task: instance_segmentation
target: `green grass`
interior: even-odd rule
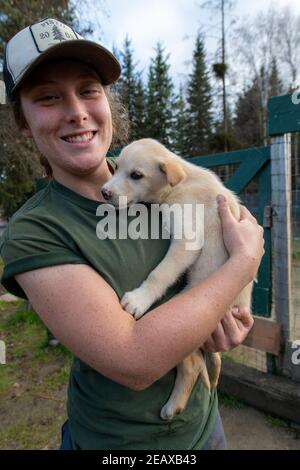
[[[42,323],[38,316],[34,311],[30,310],[25,310],[23,306],[23,304],[21,304],[17,309],[15,313],[7,318],[7,319],[4,323],[3,327],[6,329],[13,329],[14,327],[18,327],[21,325],[31,326],[32,325],[42,325]]]
[[[294,260],[299,260],[300,262],[300,240],[293,239],[292,244],[292,256]]]
[[[5,365],[0,365],[0,394],[9,390],[12,386],[15,381],[16,367],[15,365],[11,364],[7,364]]]
[[[24,301],[8,302],[0,301],[0,339],[6,343],[6,364],[0,366],[0,446],[2,450],[15,449],[39,449],[50,446],[51,450],[57,448],[60,440],[60,429],[66,418],[66,391],[72,358],[72,354],[60,345],[54,348],[48,345],[47,329],[34,311],[25,309]]]
[[[218,393],[219,401],[225,406],[229,408],[240,409],[244,407],[245,405],[243,402],[236,398],[227,394],[223,393],[219,391]]]
[[[270,426],[274,428],[282,428],[291,433],[293,433],[293,429],[290,423],[287,421],[283,419],[269,415],[266,415],[265,419]]]
[[[48,346],[47,330],[37,314],[33,310],[24,310],[24,303],[21,301],[12,303],[0,302],[0,339],[4,340],[6,344],[6,365],[1,366],[0,373],[0,392],[8,391],[13,383],[24,380],[23,369],[25,368],[30,379],[32,386],[40,391],[54,390],[67,383],[72,356],[68,350],[60,345],[54,348]],[[45,376],[43,380],[39,380],[41,367],[53,364],[57,364],[57,372]]]
[[[20,421],[13,424],[4,431],[0,431],[0,437],[1,447],[5,449],[11,449],[17,443],[17,448],[24,450],[32,450],[41,449],[49,439],[49,433],[57,433],[57,427],[56,422],[53,416],[47,416],[42,418],[30,419],[26,422]]]

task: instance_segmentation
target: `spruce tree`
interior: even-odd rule
[[[279,75],[275,57],[272,61],[272,67],[269,75],[262,66],[259,77],[255,77],[250,85],[239,98],[236,105],[236,117],[234,123],[234,133],[239,142],[240,147],[262,146],[265,144],[265,140],[267,113],[266,104],[271,96],[279,96],[283,91],[283,87]],[[267,92],[263,100],[263,90]]]
[[[130,39],[126,36],[124,43],[124,50],[120,53],[122,69],[122,74],[119,80],[118,86],[118,90],[121,101],[125,107],[127,111],[131,126],[135,119],[135,94],[136,82],[135,65],[133,61],[133,52]],[[131,135],[130,138],[131,141]]]
[[[171,79],[169,75],[169,70],[170,66],[167,62],[169,57],[164,55],[164,50],[161,44],[159,42],[156,47],[156,56],[152,60],[149,68],[148,85],[146,101],[146,132],[148,137],[155,138],[168,147],[171,147],[172,121],[172,109],[174,97],[173,92],[174,87]]]
[[[211,88],[209,79],[209,75],[205,61],[204,41],[200,34],[198,34],[193,55],[193,65],[192,72],[189,77],[187,92],[187,109],[188,131],[189,138],[187,151],[189,156],[194,156],[206,154],[209,150],[209,143],[212,131],[212,105]]]
[[[261,122],[261,118],[260,91],[258,81],[255,77],[252,83],[239,97],[236,106],[236,116],[234,122],[234,133],[239,143],[239,146],[244,148],[263,145],[263,132]]]
[[[278,67],[277,66],[277,62],[275,58],[273,58],[271,72],[269,80],[269,98],[273,96],[278,96],[282,94],[283,92],[283,86],[281,81],[279,77]]]
[[[124,105],[127,111],[130,124],[130,131],[129,140],[131,141],[140,138],[145,137],[145,98],[145,91],[141,76],[141,73],[136,70],[137,65],[134,61],[134,51],[131,45],[131,42],[127,35],[124,42],[124,50],[118,53],[122,68],[122,73],[120,78],[117,83],[115,88],[123,105]]]
[[[135,85],[134,102],[134,111],[131,126],[131,136],[132,140],[143,138],[146,136],[146,94],[143,82],[140,74],[139,74],[136,81]]]
[[[178,95],[176,97],[174,103],[173,112],[174,110],[174,116],[172,128],[172,142],[171,147],[174,152],[182,156],[188,156],[188,139],[189,141],[188,128],[187,115],[186,104],[184,96],[183,86],[184,85],[180,84]]]

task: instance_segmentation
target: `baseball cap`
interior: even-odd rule
[[[5,48],[3,72],[7,95],[11,102],[14,98],[14,93],[35,68],[43,62],[47,60],[65,58],[75,59],[83,61],[90,65],[98,74],[103,85],[109,85],[116,81],[119,77],[121,72],[121,68],[119,63],[112,53],[102,46],[92,41],[86,40],[67,25],[56,19],[50,18],[46,18],[23,29],[10,39]]]

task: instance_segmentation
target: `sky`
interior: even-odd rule
[[[121,50],[127,34],[131,40],[134,51],[134,57],[138,63],[138,69],[147,73],[150,59],[154,54],[154,47],[158,40],[162,41],[166,51],[170,54],[170,70],[173,80],[177,83],[189,72],[191,56],[196,35],[200,27],[205,30],[207,35],[206,44],[209,53],[213,54],[217,46],[217,39],[220,35],[220,19],[208,10],[204,10],[198,7],[205,0],[102,0],[107,15],[100,13],[99,20],[101,24],[101,42],[110,49],[114,46]],[[296,13],[300,15],[300,0],[236,0],[236,5],[231,15],[237,17],[253,17],[261,11],[265,11],[272,2],[281,7],[291,5]]]

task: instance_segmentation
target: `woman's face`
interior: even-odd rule
[[[38,67],[20,89],[20,98],[26,124],[21,130],[24,136],[33,138],[39,150],[48,160],[52,168],[54,177],[62,176],[66,174],[82,175],[92,173],[99,169],[111,144],[112,136],[112,119],[109,104],[103,88],[95,71],[87,65],[79,61],[69,60],[59,60],[49,62]]]

